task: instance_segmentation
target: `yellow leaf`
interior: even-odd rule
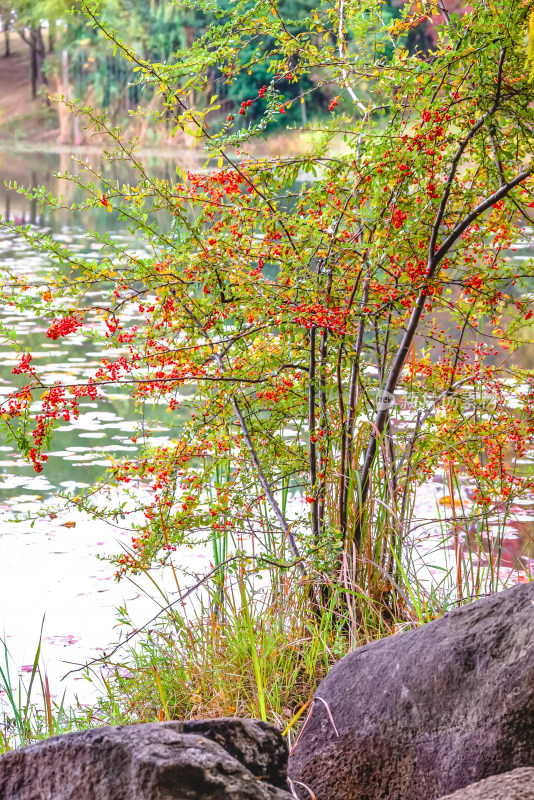
[[[439,504],[441,505],[445,505],[452,506],[452,500],[450,496],[444,496],[439,500]],[[461,507],[462,503],[459,499],[455,499],[454,502],[454,506],[457,507]]]

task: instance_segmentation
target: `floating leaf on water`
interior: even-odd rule
[[[452,506],[452,501],[451,497],[447,495],[443,497],[439,500],[439,504],[442,505],[447,505]],[[454,499],[454,506],[457,507],[461,507],[462,505],[462,501],[458,499]]]

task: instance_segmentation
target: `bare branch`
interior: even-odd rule
[[[247,425],[237,401],[234,396],[232,400],[234,410],[238,419],[241,430],[259,478],[261,484],[265,492],[266,497],[288,540],[292,552],[295,558],[300,559],[300,553],[290,526],[283,514],[276,500],[262,468],[251,438]],[[305,572],[302,563],[299,563],[299,570],[303,576]]]

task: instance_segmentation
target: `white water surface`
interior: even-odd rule
[[[117,608],[126,606],[135,628],[147,623],[165,602],[147,580],[137,579],[138,587],[126,580],[116,583],[113,565],[97,557],[118,554],[132,543],[131,517],[113,526],[72,509],[41,516],[49,506],[58,506],[58,492],[72,492],[94,484],[110,465],[110,457],[137,453],[138,447],[131,441],[137,426],[134,402],[115,390],[96,403],[81,403],[79,418],[61,426],[53,437],[53,448],[42,473],[38,475],[19,456],[11,442],[0,440],[0,636],[9,648],[12,685],[16,686],[19,676],[27,680],[39,642],[42,625],[41,667],[47,674],[53,699],[59,704],[65,692],[65,704],[91,703],[99,689],[77,672],[63,679],[68,671],[102,655],[124,633],[117,621]],[[130,233],[101,209],[44,217],[34,202],[5,188],[4,181],[18,180],[19,185],[43,185],[57,194],[68,193],[67,200],[75,199],[68,185],[55,179],[54,170],[79,170],[64,153],[0,153],[0,215],[23,226],[30,223],[87,258],[99,258],[101,246],[86,234],[88,228],[110,233],[116,241],[138,253]],[[51,382],[68,378],[82,382],[94,372],[103,354],[103,347],[79,335],[55,342],[44,335],[50,322],[10,307],[0,308],[0,320],[6,327],[15,327],[21,344],[30,351],[41,375]],[[0,228],[0,271],[8,268],[31,281],[42,279],[50,265],[48,258],[32,249],[20,234]],[[191,580],[209,570],[209,554],[201,548],[182,548],[173,554],[176,565],[188,571]],[[6,341],[0,341],[0,403],[17,386],[12,370],[19,361]],[[170,603],[178,597],[177,586],[162,572],[153,575]],[[162,178],[175,174],[175,161],[156,162],[155,171]],[[109,177],[127,181],[124,165],[109,167]],[[0,710],[7,700],[0,691]],[[116,495],[108,502],[115,507],[119,499]],[[0,642],[0,666],[5,668]]]

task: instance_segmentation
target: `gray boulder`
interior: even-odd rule
[[[534,768],[520,768],[510,772],[488,778],[459,790],[453,794],[441,798],[441,800],[534,800]]]
[[[523,766],[534,766],[534,584],[521,585],[453,611],[421,628],[392,636],[354,650],[334,666],[318,688],[303,733],[289,760],[289,778],[307,784],[319,800],[434,800],[484,778]],[[296,788],[302,800],[310,796],[305,789]]]
[[[157,723],[122,727],[106,727],[59,736],[0,756],[0,800],[289,800],[290,795],[279,787],[284,785],[287,754],[284,741],[274,727],[258,721],[223,719],[210,721]],[[276,779],[278,787],[266,782],[267,777]]]

